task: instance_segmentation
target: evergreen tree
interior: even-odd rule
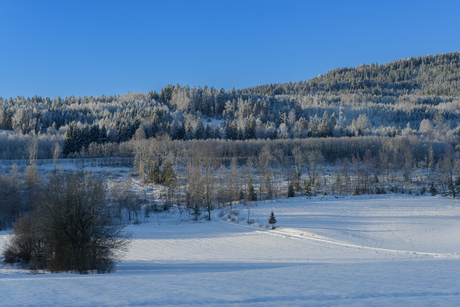
[[[256,126],[254,117],[252,114],[245,120],[245,124],[244,139],[253,139],[255,138]]]
[[[193,210],[193,215],[195,216],[195,220],[198,220],[200,216],[201,213],[200,208],[198,204],[199,203],[196,203]]]
[[[325,137],[329,136],[329,127],[330,129],[329,119],[328,115],[326,111],[324,111],[319,128],[319,136],[321,137]]]
[[[204,139],[209,139],[214,137],[214,132],[212,126],[210,124],[206,124],[205,129],[204,135]]]
[[[243,200],[244,198],[244,193],[243,189],[240,189],[239,194],[239,200]]]
[[[331,116],[329,123],[329,125],[328,136],[332,136],[333,134],[334,129],[337,124],[337,122],[336,117],[334,112]]]
[[[430,188],[429,191],[433,197],[434,196],[437,195],[437,191],[435,187],[434,188],[434,183],[432,183]]]
[[[199,118],[197,122],[196,128],[195,131],[195,136],[194,138],[199,140],[204,138],[205,134],[205,129],[203,124],[201,120],[201,118]]]
[[[448,176],[447,181],[447,195],[453,196],[451,197],[454,198],[456,197],[456,189],[454,183],[454,182],[451,176]]]
[[[287,195],[288,198],[293,197],[295,197],[295,193],[293,185],[291,181],[289,181]]]
[[[215,131],[214,138],[219,139],[223,138],[222,137],[223,130],[221,126],[220,125],[216,127]]]
[[[256,201],[257,199],[257,195],[256,195],[254,187],[252,183],[252,178],[250,178],[248,182],[248,200],[251,201]]]
[[[344,119],[343,112],[343,107],[341,106],[339,110],[339,115],[338,124],[340,131],[341,134],[343,131],[343,126],[345,118]]]
[[[90,132],[89,143],[98,143],[99,138],[100,134],[100,130],[98,125],[92,125],[90,129]]]
[[[64,139],[64,145],[63,154],[66,155],[67,155],[72,152],[72,148],[73,144],[72,136],[74,127],[73,123],[71,123],[65,134]]]
[[[190,122],[187,122],[187,124],[185,130],[185,138],[188,139],[193,139],[193,130],[192,126]]]
[[[88,147],[90,143],[92,138],[91,135],[91,129],[89,126],[85,126],[82,130],[81,128],[81,141],[82,147],[88,148]]]
[[[238,133],[236,123],[235,121],[231,122],[227,121],[226,124],[226,131],[225,129],[226,135],[226,139],[229,140],[234,140],[238,139]]]
[[[105,126],[102,126],[102,127],[99,132],[99,136],[98,143],[100,144],[107,143],[108,141],[107,131]]]
[[[312,195],[310,182],[306,180],[304,180],[303,183],[303,194],[307,196],[311,196]]]
[[[182,140],[186,137],[186,133],[185,128],[183,123],[180,123],[176,131],[176,139]]]
[[[173,163],[170,161],[165,161],[162,165],[163,169],[162,173],[162,177],[163,177],[169,190],[174,190],[177,177],[177,176],[174,171],[173,167]]]
[[[314,118],[309,121],[308,126],[308,135],[311,137],[316,137],[318,136],[319,120],[318,116],[315,114]]]
[[[77,151],[77,150],[82,147],[77,143],[79,142],[78,135],[78,129],[75,122],[69,123],[69,127],[66,132],[64,142],[64,149],[63,151],[64,155],[68,155]]]
[[[455,194],[458,195],[460,194],[460,176],[458,176],[455,181],[454,186]]]
[[[277,221],[274,215],[273,211],[272,211],[269,218],[268,217],[268,222],[271,226],[272,224],[272,229],[275,229],[275,225],[277,222]]]
[[[156,184],[162,183],[163,181],[161,174],[160,167],[158,162],[154,162],[152,167],[150,168],[149,175],[150,182]]]
[[[156,111],[152,119],[152,123],[151,128],[152,132],[152,136],[155,136],[161,130],[160,127],[160,119],[157,112]]]

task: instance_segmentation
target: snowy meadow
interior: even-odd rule
[[[454,306],[460,299],[459,263],[460,255],[460,202],[444,197],[391,195],[336,198],[332,196],[283,198],[276,200],[251,203],[249,217],[251,224],[247,223],[248,207],[241,204],[233,206],[233,210],[213,210],[212,221],[189,219],[181,222],[174,206],[170,211],[151,215],[144,223],[129,226],[133,239],[129,249],[113,274],[30,274],[28,270],[4,264],[0,266],[0,296],[5,306],[179,306],[184,305],[237,306]],[[272,210],[277,218],[276,230],[270,228],[267,220]],[[0,232],[0,240],[7,240],[8,232]]]

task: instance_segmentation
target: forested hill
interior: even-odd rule
[[[347,94],[354,93],[390,96],[396,96],[409,94],[445,96],[460,96],[460,56],[458,52],[425,56],[392,61],[391,63],[383,64],[360,65],[356,68],[339,68],[304,82],[264,85],[246,89],[243,93],[254,93],[271,96],[278,95],[316,94],[320,92],[327,93],[343,93]]]
[[[48,144],[58,141],[63,143],[66,155],[87,151],[91,144],[120,143],[127,142],[135,136],[149,138],[164,134],[175,140],[214,139],[241,140],[373,136],[410,136],[460,145],[460,93],[459,78],[460,53],[454,53],[405,59],[381,65],[375,64],[334,70],[305,82],[261,86],[247,89],[218,89],[206,86],[168,85],[159,92],[131,93],[110,96],[58,97],[32,97],[0,98],[0,130],[10,130],[0,132],[0,157],[11,157],[18,156],[30,138],[38,138]]]

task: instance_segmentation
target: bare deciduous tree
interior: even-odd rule
[[[16,222],[10,244],[6,249],[5,256],[6,261],[12,262],[19,258],[26,262],[31,269],[47,269],[53,272],[72,271],[82,274],[95,270],[102,273],[112,271],[119,252],[127,246],[129,236],[123,233],[124,226],[114,219],[114,207],[107,204],[106,191],[102,181],[89,174],[75,173],[73,175],[57,174],[50,175],[39,199],[37,209],[29,215],[24,216]]]
[[[28,145],[29,157],[29,161],[31,165],[34,164],[36,164],[37,160],[38,145],[38,141],[35,137],[34,139],[32,139]]]
[[[60,145],[56,141],[53,146],[53,159],[54,171],[56,171],[56,165],[57,161],[61,155],[62,153],[62,149]]]

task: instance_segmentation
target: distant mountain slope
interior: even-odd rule
[[[212,138],[234,140],[311,138],[372,135],[377,136],[415,136],[460,145],[460,91],[459,80],[460,53],[454,53],[405,59],[381,65],[376,64],[347,68],[336,69],[305,82],[265,85],[252,88],[228,90],[205,86],[191,87],[187,85],[168,85],[159,92],[137,93],[109,96],[59,97],[52,99],[48,97],[20,97],[4,99],[0,97],[0,129],[17,132],[13,135],[0,131],[0,156],[14,157],[18,155],[11,149],[24,147],[23,143],[13,141],[25,135],[34,136],[38,135],[51,146],[56,139],[65,139],[63,148],[64,154],[95,150],[91,143],[102,146],[106,143],[124,143],[133,138],[149,138],[158,135],[166,135],[173,139],[187,140]],[[221,125],[213,125],[217,120]]]
[[[316,94],[320,92],[331,92],[360,93],[389,96],[397,96],[407,94],[447,96],[460,96],[460,56],[458,52],[424,56],[399,60],[384,64],[361,65],[355,68],[339,68],[304,82],[264,85],[243,90],[244,93],[262,94],[267,96],[280,95],[309,94]]]

